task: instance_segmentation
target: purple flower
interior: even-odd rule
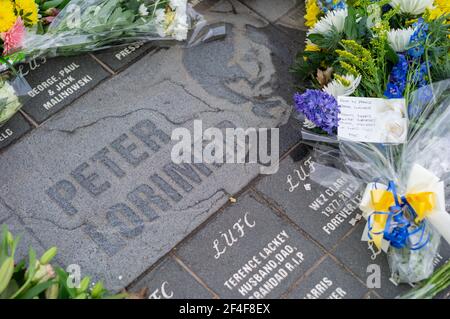
[[[303,94],[296,93],[294,96],[296,110],[306,115],[304,116],[309,120],[317,126],[325,131],[329,134],[334,134],[338,126],[338,120],[339,108],[336,99],[331,95],[320,90],[311,90],[307,89]]]

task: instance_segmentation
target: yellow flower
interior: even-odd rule
[[[310,43],[308,44],[306,44],[305,49],[304,51],[309,52],[313,52],[320,51],[320,49],[317,45]]]
[[[0,0],[0,32],[5,32],[9,30],[14,24],[16,20],[16,17],[14,13],[14,8],[12,4],[9,0]]]
[[[307,0],[306,3],[306,13],[304,17],[305,19],[305,26],[310,27],[314,26],[317,21],[318,21],[319,15],[321,12],[316,0]]]
[[[434,7],[432,8],[427,8],[426,14],[425,14],[427,19],[430,20],[434,20],[442,16],[450,13],[450,2],[447,0],[435,0],[434,3]]]
[[[34,0],[15,0],[16,9],[17,13],[21,16],[24,21],[26,25],[33,25],[37,24],[38,20],[38,7]]]

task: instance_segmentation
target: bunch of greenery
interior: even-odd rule
[[[90,285],[91,277],[84,277],[80,282],[79,287],[71,287],[69,274],[65,270],[59,267],[54,267],[50,263],[57,253],[57,247],[49,248],[38,260],[34,251],[30,246],[28,263],[24,260],[15,263],[15,255],[21,237],[14,237],[4,224],[0,245],[0,299],[121,299],[127,297],[126,293],[113,295],[106,290],[101,282],[96,283],[91,289]]]

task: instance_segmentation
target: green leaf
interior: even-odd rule
[[[9,283],[6,289],[1,293],[0,294],[0,299],[6,299],[8,298],[16,292],[19,288],[18,284],[17,284],[16,280],[12,279]]]
[[[21,295],[20,294],[19,299],[32,299],[37,296],[55,283],[53,280],[49,280],[51,281],[44,282],[37,285],[31,288],[27,291]]]
[[[7,288],[12,277],[14,272],[14,260],[12,257],[8,257],[0,266],[0,294]]]

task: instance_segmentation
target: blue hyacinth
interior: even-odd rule
[[[294,96],[296,110],[305,115],[307,119],[323,130],[330,134],[334,134],[336,132],[338,125],[338,120],[339,108],[336,99],[331,95],[320,90],[312,90],[308,89],[302,94],[296,93]]]

